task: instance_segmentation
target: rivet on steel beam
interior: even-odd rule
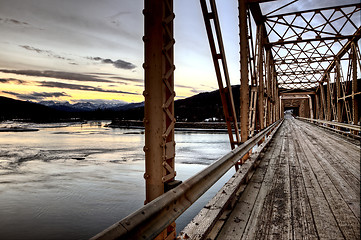
[[[142,67],[145,69],[149,66],[145,63],[143,63]]]
[[[145,173],[144,172],[144,177],[143,175],[144,179],[147,179],[151,176],[149,174]]]
[[[148,94],[148,92],[144,91],[143,92],[143,96],[147,96]]]
[[[148,122],[149,124],[149,120],[145,118],[143,119],[143,123],[147,124]]]
[[[130,221],[128,220],[126,221],[125,222],[126,225],[130,225]]]
[[[150,149],[148,147],[144,146],[143,149],[144,152],[146,152]]]
[[[163,134],[162,136],[165,140],[167,138],[167,134]]]
[[[142,39],[144,42],[148,41],[150,39],[146,36],[143,36]]]

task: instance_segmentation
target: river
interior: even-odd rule
[[[25,239],[87,239],[143,206],[145,195],[144,178],[144,154],[142,150],[144,145],[144,135],[142,129],[116,129],[104,127],[107,122],[103,122],[47,124],[22,124],[10,122],[2,123],[0,127],[19,125],[32,128],[39,128],[37,132],[0,132],[0,239],[8,240]],[[198,172],[228,152],[230,148],[227,133],[213,133],[180,131],[175,133],[176,147],[176,162],[177,180],[185,180]],[[234,173],[232,168],[224,177],[177,220],[177,231],[182,230],[185,226]]]

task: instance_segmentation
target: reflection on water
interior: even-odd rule
[[[0,132],[0,239],[86,239],[126,216],[143,205],[144,199],[144,155],[143,151],[144,137],[140,129],[112,129],[106,128],[96,122],[85,124],[50,124],[44,125],[28,124],[22,127],[40,128],[38,132]],[[177,179],[185,180],[229,151],[228,138],[226,134],[196,133],[176,132],[176,159]],[[202,197],[199,202],[188,211],[177,222],[178,230],[182,229],[185,225],[207,201],[207,197]],[[213,194],[222,186],[220,182],[216,187],[210,190]],[[14,123],[4,123],[8,125]]]

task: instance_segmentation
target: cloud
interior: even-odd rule
[[[7,73],[29,76],[44,77],[60,79],[87,82],[103,82],[114,83],[113,81],[99,78],[93,75],[87,74],[83,74],[70,72],[54,71],[48,71],[28,70],[14,70],[0,69],[0,72]]]
[[[0,21],[6,23],[20,25],[29,25],[29,23],[20,21],[15,19],[7,18],[4,19],[0,18]]]
[[[27,100],[33,100],[40,101],[46,98],[57,97],[55,98],[62,97],[71,97],[71,96],[64,92],[34,92],[27,94],[22,94],[9,91],[2,91],[2,93],[8,94],[17,97],[18,99]]]
[[[106,59],[99,57],[88,57],[86,58],[92,60],[96,61],[100,61],[105,64],[112,64],[114,67],[127,70],[131,70],[136,68],[136,65],[135,65],[131,63],[120,59],[115,61],[114,61],[110,59]]]
[[[76,90],[89,91],[103,92],[112,93],[128,94],[135,95],[140,95],[137,93],[128,92],[124,91],[112,90],[108,90],[97,87],[90,86],[86,85],[70,84],[59,82],[48,82],[44,81],[42,82],[41,82],[40,86],[44,87],[59,88]]]
[[[145,81],[142,79],[129,78],[117,76],[114,76],[109,78],[121,80],[127,82],[143,83]]]
[[[27,84],[27,81],[15,79],[13,78],[9,78],[7,79],[0,79],[0,83],[14,83],[19,85],[22,84],[24,85]]]
[[[40,54],[45,54],[49,57],[51,57],[64,60],[73,61],[73,59],[67,58],[61,56],[56,54],[53,52],[49,50],[44,50],[37,48],[26,45],[18,45],[21,47],[27,50],[36,52]]]
[[[194,89],[192,88],[194,87],[184,85],[176,84],[175,83],[175,87],[180,88]]]

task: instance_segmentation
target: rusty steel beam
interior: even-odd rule
[[[310,95],[306,95],[308,96],[309,103],[310,113],[310,118],[313,119],[314,117],[313,112],[313,108],[312,99]]]
[[[175,16],[173,12],[173,0],[145,0],[144,17],[145,34],[143,38],[145,49],[145,61],[144,65],[145,79],[145,89],[144,93],[145,99],[145,117],[144,121],[145,131],[145,172],[144,176],[146,181],[146,204],[164,193],[167,185],[173,181],[176,174],[174,167],[175,148],[174,135],[174,126],[175,122],[174,111],[174,99],[175,95],[174,88],[174,79],[173,46],[175,42],[173,35],[173,20]]]
[[[257,25],[257,29],[258,57],[257,68],[259,89],[258,87],[259,92],[258,95],[259,96],[258,105],[259,118],[258,118],[260,129],[264,129],[265,125],[264,118],[265,111],[264,110],[265,103],[264,94],[265,87],[264,89],[263,62],[263,46],[262,42],[263,38],[262,33],[263,32],[262,25]]]
[[[281,96],[292,95],[313,95],[317,93],[314,91],[306,91],[304,92],[281,92],[280,94]]]
[[[240,92],[240,114],[241,136],[241,142],[245,142],[248,138],[249,130],[249,90],[248,67],[248,51],[247,47],[248,43],[248,39],[247,32],[248,34],[247,25],[247,7],[246,0],[238,0],[239,8],[239,25],[240,47],[240,60],[241,76],[240,83],[241,81]]]
[[[337,120],[338,122],[342,122],[343,118],[342,117],[342,104],[340,100],[339,99],[341,96],[341,76],[340,63],[339,59],[336,59],[336,95],[336,102],[337,116]]]
[[[327,80],[327,74],[335,67],[336,63],[336,59],[342,59],[343,56],[349,51],[351,47],[353,42],[357,42],[361,37],[361,27],[359,27],[355,33],[354,36],[354,38],[350,39],[344,46],[336,55],[334,59],[325,71],[325,73],[322,78],[321,81],[322,82]]]
[[[356,44],[355,41],[352,45],[352,89],[352,97],[353,123],[354,124],[358,125],[359,123],[358,103],[358,99],[359,97],[355,95],[360,93],[361,92],[357,92],[358,88],[357,84],[357,51]]]
[[[341,5],[329,7],[327,7],[315,9],[300,11],[292,12],[281,14],[269,16],[267,16],[267,20],[269,18],[277,18],[285,16],[294,15],[299,15],[304,13],[317,12],[323,11],[326,10],[337,9],[351,7],[360,7],[361,5],[360,3],[356,3],[358,4],[351,4]]]
[[[213,62],[215,69],[218,84],[225,118],[227,129],[232,150],[238,145],[239,145],[241,141],[239,133],[238,123],[236,113],[230,81],[224,48],[217,10],[215,0],[210,0],[209,3],[211,9],[209,11],[206,0],[200,0],[201,7],[205,24],[207,34],[211,51]],[[213,20],[214,34],[212,27],[211,20]],[[223,81],[224,81],[226,86],[224,86]],[[218,46],[218,52],[216,51]],[[219,61],[221,61],[221,67]],[[221,76],[223,71],[223,77]]]
[[[289,44],[300,43],[318,41],[336,40],[352,39],[355,37],[361,38],[360,37],[361,35],[344,35],[344,36],[326,37],[316,37],[312,39],[308,39],[292,40],[288,41],[280,40],[276,42],[271,42],[266,45],[268,46],[285,45]]]

